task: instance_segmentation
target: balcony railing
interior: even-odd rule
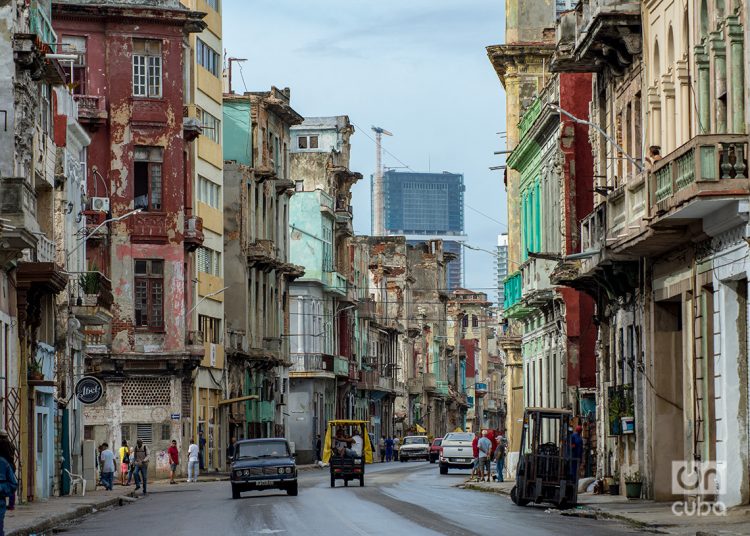
[[[730,182],[735,179],[748,179],[748,164],[747,160],[748,150],[747,137],[743,135],[721,134],[719,135],[698,135],[660,161],[656,163],[649,177],[653,203],[652,207],[656,214],[670,210],[680,201],[684,202],[695,196],[706,194],[714,196],[724,190],[728,190],[737,185]]]
[[[335,356],[333,363],[333,371],[335,375],[340,376],[349,376],[349,363],[348,359],[341,357]]]
[[[516,272],[504,280],[504,310],[506,311],[518,303],[519,303],[522,295],[522,276],[521,272]]]
[[[43,235],[39,235],[37,238],[36,259],[37,262],[54,263],[56,255],[56,246],[54,242]]]
[[[111,307],[114,301],[113,297],[111,281],[101,273],[93,271],[79,274],[77,279],[70,287],[69,302],[76,317],[85,325],[103,325],[112,320]]]
[[[34,236],[39,228],[36,219],[37,208],[36,201],[36,195],[32,186],[22,177],[0,178],[0,218],[3,218],[4,229],[2,232],[3,242],[7,243],[7,247],[20,251],[24,249],[34,247],[35,243]]]
[[[290,372],[317,372],[326,371],[330,372],[322,355],[323,354],[290,354],[292,364],[290,368]]]
[[[105,123],[108,117],[108,113],[106,107],[106,97],[99,95],[74,95],[74,98],[78,105],[78,118],[81,123],[92,125],[101,124]]]
[[[132,222],[132,233],[131,240],[134,242],[166,242],[168,239],[166,224],[166,214],[153,212],[141,212],[128,219]]]
[[[426,373],[423,375],[424,389],[426,391],[433,392],[437,390],[437,382],[436,377],[434,373]]]
[[[347,289],[347,280],[343,275],[334,271],[329,272],[324,272],[324,282],[326,289],[326,291],[342,295],[346,295]]]
[[[201,217],[197,216],[190,216],[185,219],[184,243],[187,250],[193,251],[202,245],[204,241],[203,226],[203,221]]]

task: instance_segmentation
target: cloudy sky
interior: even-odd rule
[[[487,169],[502,162],[493,152],[505,146],[497,132],[505,131],[503,90],[487,58],[484,46],[503,42],[504,2],[488,0],[380,0],[371,3],[358,0],[223,0],[224,45],[228,56],[246,58],[240,77],[235,69],[234,91],[266,90],[272,85],[291,88],[292,106],[304,116],[349,115],[357,130],[352,140],[352,169],[366,176],[353,188],[355,231],[359,234],[370,234],[370,176],[374,169],[375,153],[371,124],[393,131],[394,138],[385,138],[385,166],[407,166],[416,171],[438,171],[464,172],[466,188],[465,226],[469,245],[494,250],[498,233],[506,231],[505,197],[501,172]],[[479,251],[467,251],[466,286],[495,295],[494,257]]]

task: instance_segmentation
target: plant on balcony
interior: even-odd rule
[[[28,380],[42,380],[44,376],[40,363],[31,357],[28,364],[27,374]]]

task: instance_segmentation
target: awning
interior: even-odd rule
[[[223,400],[219,402],[219,406],[224,405],[251,400],[257,400],[260,398],[256,395],[247,395],[249,396],[245,396],[229,399]]]
[[[426,429],[419,425],[419,424],[415,424],[417,432],[422,433],[426,433]]]

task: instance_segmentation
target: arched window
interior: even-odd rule
[[[661,70],[660,55],[659,44],[656,40],[654,44],[653,55],[653,63],[652,61],[653,69],[653,77],[654,85],[658,85],[659,78],[661,74]]]
[[[701,39],[706,38],[708,33],[708,11],[707,0],[701,0],[700,17],[700,35]]]
[[[479,327],[479,323],[478,318],[476,315],[472,315],[472,326],[473,328],[477,328]]]
[[[675,60],[674,42],[674,38],[672,26],[670,25],[668,30],[667,51],[667,65],[665,66],[667,70],[673,69]]]
[[[687,10],[684,14],[682,28],[682,39],[681,50],[683,58],[686,59],[689,57],[690,51],[689,53],[690,43],[689,45],[690,37],[690,31]]]

